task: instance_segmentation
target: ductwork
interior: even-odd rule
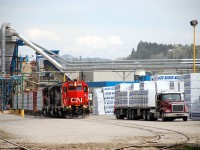
[[[138,66],[145,65],[150,66],[148,65],[156,66],[154,65],[160,66],[160,65],[164,66],[168,66],[168,67],[172,68],[172,66],[177,66],[175,65],[179,64],[182,66],[186,66],[182,68],[187,68],[187,64],[193,64],[193,59],[161,59],[163,60],[157,59],[149,59],[131,60],[117,60],[111,61],[113,60],[94,61],[72,61],[63,59],[62,57],[57,54],[56,54],[45,48],[33,42],[31,42],[35,45],[40,48],[47,53],[51,55],[51,57],[61,63],[66,64],[73,64],[75,67],[75,64],[79,66],[97,66],[102,65],[100,66],[107,65],[121,65],[119,66],[126,65],[131,65]],[[198,64],[200,63],[200,59],[196,59],[196,64]]]
[[[1,44],[2,48],[1,49],[1,72],[4,74],[6,74],[6,29],[9,28],[10,28],[10,23],[3,23],[1,27],[1,38],[2,36]]]
[[[32,48],[37,52],[40,54],[53,64],[57,67],[60,68],[62,68],[62,66],[48,55],[41,49],[36,46],[31,42],[23,36],[18,33],[14,31],[13,30],[13,35],[16,36],[24,42],[25,42],[26,45]]]
[[[150,65],[148,64],[155,65],[163,65],[168,64],[166,65],[173,64],[181,63],[185,64],[189,63],[193,63],[193,59],[162,59],[162,61],[159,59],[149,59],[131,60],[111,60],[93,61],[72,61],[64,59],[60,56],[59,55],[54,53],[47,49],[33,42],[31,42],[35,45],[40,48],[47,53],[51,55],[59,62],[68,63],[90,65],[111,65],[109,64],[118,65]],[[200,61],[200,59],[196,59],[196,63],[199,63]]]
[[[170,69],[186,69],[193,68],[193,64],[191,64],[191,60],[188,64],[187,61],[181,60],[166,60],[166,63],[163,59],[161,64],[161,60],[149,60],[121,61],[110,61],[92,62],[88,62],[74,61],[76,62],[71,61],[67,61],[66,60],[64,64],[61,64],[55,60],[52,56],[49,55],[45,52],[48,52],[52,54],[50,51],[43,48],[38,46],[32,42],[25,38],[25,37],[18,33],[13,30],[10,30],[11,33],[12,31],[12,35],[16,36],[20,39],[25,42],[25,44],[33,49],[38,53],[40,54],[56,67],[60,69],[62,71],[87,71],[102,70],[106,71],[121,70],[136,70],[140,69],[149,70]],[[200,65],[198,62],[196,65],[196,69],[200,69]]]

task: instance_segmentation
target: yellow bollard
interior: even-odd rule
[[[24,110],[22,109],[21,108],[20,113],[22,118],[24,118]]]
[[[19,115],[19,110],[15,110],[15,114],[18,115]]]

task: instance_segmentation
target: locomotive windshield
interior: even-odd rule
[[[75,90],[79,91],[82,90],[82,86],[70,86],[69,85],[68,90]]]
[[[162,94],[161,96],[161,100],[165,100],[176,101],[181,101],[181,95],[177,93],[178,94],[174,93],[169,93],[167,94]]]

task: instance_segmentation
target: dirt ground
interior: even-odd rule
[[[79,150],[85,149],[89,150],[98,149],[113,149],[123,147],[129,145],[134,145],[141,142],[150,140],[156,136],[150,132],[136,128],[132,128],[124,126],[119,126],[116,122],[115,116],[90,116],[86,118],[82,119],[60,119],[39,117],[35,118],[34,116],[25,116],[25,119],[18,116],[10,114],[0,114],[0,137],[8,140],[12,142],[20,144],[29,149],[37,150],[42,149],[46,150],[47,149],[51,150],[53,149],[58,150],[64,149],[75,150]],[[122,124],[125,121],[125,122],[140,126],[141,125],[146,125],[154,127],[163,127],[163,128],[176,130],[190,136],[190,143],[197,144],[195,143],[200,143],[200,121],[191,121],[183,122],[182,120],[178,120],[173,122],[164,122],[158,121],[154,122],[140,121],[136,121],[121,120]],[[103,123],[107,121],[111,122],[111,124]],[[100,118],[101,122],[96,121]],[[171,141],[176,140],[172,138]]]

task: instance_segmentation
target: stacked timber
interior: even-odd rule
[[[104,104],[105,113],[106,115],[110,115],[114,114],[115,97],[115,87],[113,86],[109,86],[111,87],[103,87],[102,90],[103,90]]]
[[[103,93],[101,88],[98,88],[94,90],[93,101],[93,114],[96,115],[104,115],[105,113],[104,106],[104,102]]]
[[[187,104],[187,106],[189,109],[192,121],[193,120],[200,120],[200,73],[192,73],[184,75],[183,75],[181,79],[183,82],[184,80],[184,90],[185,88],[184,97],[185,101]]]
[[[43,101],[42,88],[40,88],[38,89],[33,91],[25,92],[22,94],[14,94],[12,103],[13,107],[13,109],[22,109],[26,110],[35,111],[42,110],[43,105]]]

